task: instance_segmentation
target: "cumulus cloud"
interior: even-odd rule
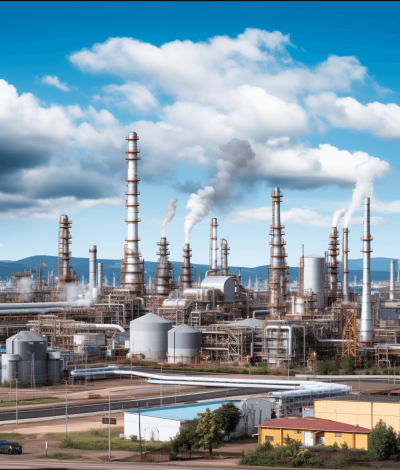
[[[54,86],[62,91],[67,92],[69,91],[69,89],[66,83],[61,83],[58,78],[57,76],[53,76],[47,75],[43,77],[42,77],[41,81],[46,84]]]
[[[115,103],[121,106],[132,106],[146,113],[152,110],[158,106],[158,101],[147,88],[139,83],[129,81],[122,85],[108,85],[102,88],[107,95],[109,101],[115,101]]]
[[[291,223],[314,227],[323,227],[330,228],[332,225],[332,217],[329,215],[324,215],[307,208],[292,208],[287,211],[281,211],[281,219],[283,223]],[[249,210],[230,213],[228,219],[231,223],[236,224],[254,222],[266,222],[272,220],[271,210],[271,206],[266,206]],[[371,225],[379,227],[388,224],[389,222],[387,218],[377,216],[373,216],[371,219]],[[357,225],[363,225],[363,216],[360,217],[353,217],[352,222]]]
[[[32,211],[34,215],[43,214],[46,207],[52,215],[63,198],[72,198],[74,207],[84,207],[78,201],[108,201],[120,194],[119,173],[124,170],[123,159],[124,138],[127,131],[107,110],[97,111],[92,106],[85,109],[75,106],[66,106],[52,105],[45,108],[34,95],[29,93],[18,95],[17,90],[4,80],[0,80],[0,172],[1,202],[0,215],[8,214],[13,217],[26,217],[25,210]],[[110,175],[115,175],[116,179],[110,179]],[[45,201],[51,201],[50,207]]]
[[[352,129],[371,132],[372,134],[385,139],[396,139],[400,138],[400,106],[394,103],[385,104],[378,102],[374,102],[364,105],[352,97],[348,97],[338,98],[334,92],[326,92],[316,96],[307,96],[306,103],[313,114],[327,119],[331,125],[335,127]]]

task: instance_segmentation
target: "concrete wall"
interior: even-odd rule
[[[181,426],[181,422],[178,420],[173,420],[149,416],[141,414],[140,421],[141,436],[143,440],[151,441],[149,440],[162,441],[168,441],[179,433]],[[124,439],[130,439],[130,436],[135,435],[139,438],[139,417],[138,413],[134,413],[124,412]]]

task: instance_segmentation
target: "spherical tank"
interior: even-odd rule
[[[198,355],[201,348],[201,331],[185,324],[179,326],[172,329],[168,332],[168,362],[174,363],[178,362],[191,363],[191,358]]]
[[[168,348],[168,332],[172,327],[172,323],[169,321],[152,313],[149,313],[130,322],[130,348],[131,354],[143,354],[146,360],[165,360]]]
[[[316,307],[324,307],[324,282],[325,278],[324,267],[324,257],[316,254],[312,254],[304,257],[304,290],[311,289],[313,293],[317,295],[318,299]]]

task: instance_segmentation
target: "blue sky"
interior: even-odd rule
[[[167,228],[172,260],[179,260],[185,239],[184,224],[188,199],[204,218],[198,217],[191,233],[194,263],[208,263],[209,217],[219,217],[219,236],[227,239],[231,249],[231,265],[255,266],[269,263],[270,192],[274,185],[281,185],[285,198],[282,206],[289,265],[296,265],[304,242],[306,253],[326,251],[333,212],[343,207],[347,210],[350,232],[350,258],[360,258],[362,227],[358,201],[366,194],[372,198],[374,256],[399,257],[396,234],[399,230],[400,199],[397,193],[400,127],[398,2],[302,2],[290,3],[212,2],[96,3],[2,2],[0,12],[0,259],[18,259],[35,254],[57,255],[58,216],[65,212],[73,219],[73,256],[86,256],[89,244],[97,244],[99,258],[121,258],[126,230],[124,219],[125,137],[130,130],[138,131],[142,160],[140,164],[140,249],[145,260],[154,260],[167,201],[178,196],[176,216]]]

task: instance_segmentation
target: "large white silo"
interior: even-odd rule
[[[146,360],[165,360],[168,348],[168,332],[172,327],[172,323],[169,321],[152,313],[149,313],[130,322],[130,350],[131,354],[143,354]]]

